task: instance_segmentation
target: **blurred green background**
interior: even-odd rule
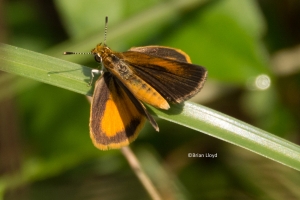
[[[98,43],[102,42],[104,37],[104,17],[109,16],[107,43],[114,51],[125,51],[131,47],[155,44],[179,48],[188,53],[194,63],[208,68],[209,76],[204,89],[192,100],[239,119],[298,144],[300,139],[300,0],[279,1],[265,0],[183,0],[116,0],[112,1],[96,0],[63,0],[49,1],[27,0],[0,1],[0,38],[2,42],[96,68],[97,64],[91,56],[73,56],[63,57],[61,52],[68,51],[88,52]],[[138,180],[119,150],[115,150],[103,152],[96,149],[90,141],[88,128],[89,112],[89,104],[86,97],[66,90],[2,72],[0,72],[0,199],[150,199],[146,191]],[[131,146],[146,172],[157,187],[164,199],[300,199],[300,176],[299,172],[243,149],[211,137],[166,121],[157,119],[161,131],[156,133],[148,123],[135,142]],[[188,153],[217,153],[218,158],[189,158]]]

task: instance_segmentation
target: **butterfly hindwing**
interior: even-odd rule
[[[102,77],[98,79],[96,83],[91,107],[90,126],[90,135],[95,146],[103,150],[119,148],[127,145],[134,140],[135,140],[139,132],[143,126],[147,117],[151,123],[158,131],[158,127],[154,119],[148,113],[143,105],[115,78],[108,72],[105,72]]]

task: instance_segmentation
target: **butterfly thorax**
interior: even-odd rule
[[[132,70],[128,67],[126,63],[122,61],[122,58],[120,58],[121,54],[113,51],[108,47],[105,45],[100,43],[100,44],[95,47],[91,52],[94,56],[96,61],[100,63],[110,72],[115,75],[120,76],[120,78],[125,79],[127,79],[132,76]]]

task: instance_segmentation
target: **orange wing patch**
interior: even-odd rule
[[[121,90],[117,91],[116,86],[114,81],[110,81],[109,86],[110,93],[107,101],[105,106],[105,110],[101,123],[101,130],[106,133],[107,136],[111,137],[115,135],[116,133],[124,131],[126,127],[126,125],[129,125],[133,119],[138,119],[142,117],[142,116],[138,111],[135,106],[131,101],[129,97],[126,94],[124,90]]]
[[[95,146],[102,150],[114,149],[122,147],[127,145],[134,140],[135,140],[139,132],[143,126],[146,120],[146,118],[143,114],[139,109],[139,105],[135,105],[134,103],[128,95],[123,87],[121,87],[113,77],[108,73],[104,73],[103,77],[98,80],[94,91],[94,95],[91,108],[90,129],[90,135]],[[137,100],[135,103],[139,103]]]

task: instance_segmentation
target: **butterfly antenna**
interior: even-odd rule
[[[83,55],[90,54],[92,53],[90,52],[65,52],[62,54],[66,55],[79,54]]]
[[[104,38],[104,45],[106,45],[106,41],[107,29],[108,20],[108,16],[106,16],[105,19],[105,25]]]

